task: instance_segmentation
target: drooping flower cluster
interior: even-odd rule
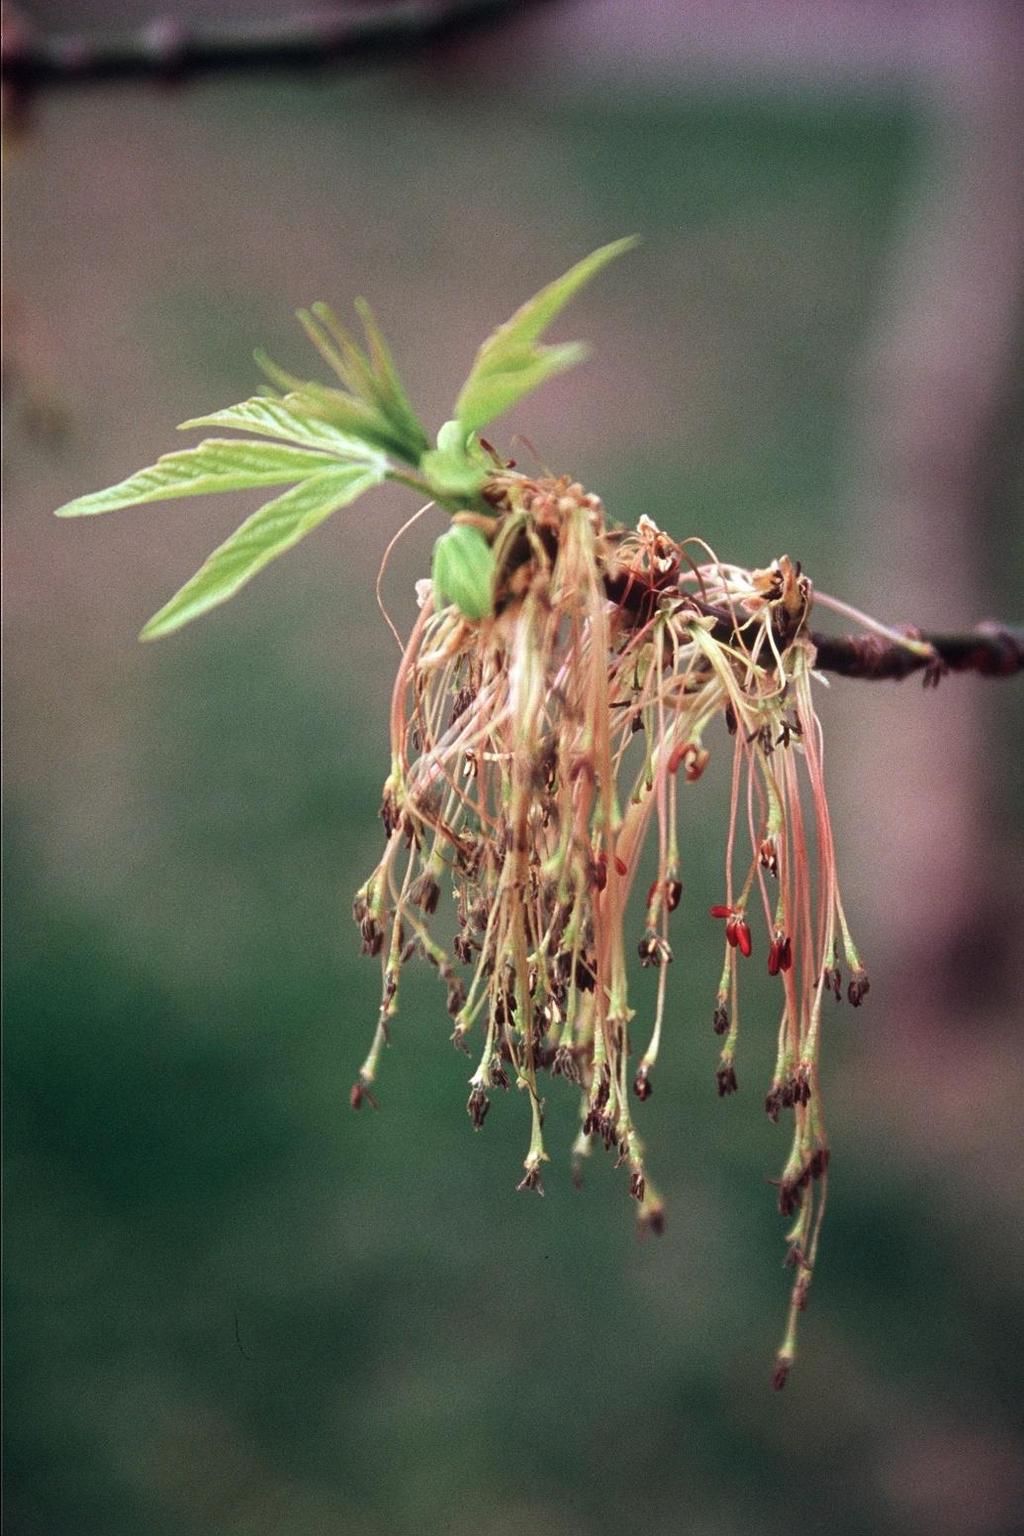
[[[543,1191],[543,1072],[576,1086],[581,1105],[575,1160],[602,1142],[626,1166],[641,1230],[661,1230],[664,1207],[649,1178],[632,1102],[648,1098],[662,1034],[671,948],[670,919],[683,894],[676,812],[681,786],[699,780],[708,762],[707,727],[722,716],[732,737],[732,786],[722,902],[710,914],[724,920],[724,962],[711,1020],[722,1041],[716,1088],[722,1097],[736,1091],[740,972],[755,952],[751,918],[760,907],[767,931],[767,967],[780,989],[778,1052],[764,1107],[773,1120],[791,1110],[794,1140],[777,1186],[794,1274],[789,1320],[774,1379],[781,1386],[793,1357],[796,1319],[811,1280],[825,1200],[829,1152],[817,1076],[823,999],[834,992],[858,1005],[869,987],[842,910],[823,776],[821,730],[811,698],[810,582],[787,557],[754,572],[722,563],[697,539],[680,546],[643,516],[634,532],[608,526],[600,500],[567,479],[533,479],[501,469],[485,488],[494,516],[464,515],[490,542],[494,558],[493,616],[472,620],[428,591],[398,671],[391,707],[391,765],[381,810],[387,839],[382,859],[355,899],[364,951],[381,958],[382,996],[378,1026],[352,1095],[354,1106],[372,1097],[380,1053],[397,1009],[403,964],[417,953],[433,964],[445,985],[454,1044],[476,1057],[467,1108],[475,1128],[483,1125],[494,1089],[518,1085],[530,1100],[531,1132],[520,1188]],[[629,1002],[627,953],[658,972],[656,1015],[641,1048]],[[624,918],[643,849],[652,837],[658,854],[641,933],[627,941]],[[436,932],[438,913],[451,912],[445,943]]]

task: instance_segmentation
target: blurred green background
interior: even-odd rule
[[[864,373],[935,141],[928,107],[897,85],[687,80],[646,92],[627,75],[557,91],[557,59],[535,74],[508,39],[373,73],[56,95],[41,103],[9,166],[6,712],[7,1522],[11,1536],[391,1536],[788,1531],[1011,1536],[1022,1511],[1021,1172],[1019,686],[953,679],[931,698],[916,688],[837,683],[822,704],[832,755],[840,865],[873,980],[864,1010],[836,1010],[824,1056],[835,1160],[820,1268],[787,1392],[767,1391],[788,1286],[771,1188],[787,1138],[760,1113],[775,1041],[767,988],[748,1005],[737,1098],[716,1101],[710,1016],[721,941],[701,914],[720,894],[725,766],[719,753],[693,798],[668,1035],[643,1130],[670,1216],[662,1240],[636,1243],[623,1178],[597,1155],[578,1194],[556,1158],[543,1201],[513,1194],[528,1132],[525,1104],[502,1098],[478,1137],[464,1114],[465,1076],[432,974],[408,989],[380,1083],[381,1111],[352,1115],[345,1101],[376,1016],[376,967],[358,957],[350,894],[375,861],[393,643],[375,609],[372,586],[385,543],[415,505],[391,490],[329,524],[218,614],[159,646],[138,647],[136,630],[254,502],[173,503],[83,524],[55,524],[51,508],[174,447],[173,423],[248,395],[256,343],[299,372],[310,363],[290,310],[313,299],[372,301],[428,423],[442,422],[478,340],[523,298],[594,245],[636,229],[645,243],[581,299],[560,334],[588,337],[594,360],[520,408],[518,457],[573,472],[625,520],[646,512],[679,537],[695,532],[745,564],[789,551],[827,588],[871,609],[877,589],[900,592],[901,524],[858,519]],[[929,611],[885,607],[880,618],[936,624],[1019,613],[1019,439],[1002,431],[966,541],[976,563],[934,589]],[[401,625],[440,524],[423,519],[390,564],[385,591]],[[943,878],[895,900],[900,871],[947,847]],[[550,1150],[569,1148],[576,1105],[552,1090]],[[952,799],[930,800],[933,761],[951,774]],[[964,906],[976,876],[992,904]]]

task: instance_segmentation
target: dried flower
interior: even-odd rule
[[[382,1014],[360,1081],[373,1083],[408,949],[419,949],[444,977],[458,1045],[481,1038],[467,1109],[475,1129],[482,1128],[498,1073],[524,1090],[532,1111],[530,1144],[519,1189],[542,1192],[543,1116],[539,1085],[543,1072],[579,1087],[582,1129],[574,1153],[575,1168],[594,1142],[617,1151],[645,1231],[661,1230],[664,1205],[653,1197],[629,1103],[648,1099],[665,1011],[670,916],[681,900],[678,795],[691,793],[709,763],[708,733],[716,716],[732,727],[732,812],[726,837],[725,900],[710,909],[725,924],[725,955],[713,1026],[725,1039],[715,1084],[722,1098],[738,1091],[739,959],[752,954],[751,906],[762,906],[768,937],[768,970],[781,986],[780,1054],[764,1108],[774,1121],[785,1108],[793,1113],[793,1146],[777,1191],[780,1212],[797,1223],[786,1240],[799,1255],[802,1306],[816,1255],[827,1155],[816,1074],[823,993],[836,988],[840,942],[852,971],[849,1000],[859,1003],[868,989],[841,907],[821,764],[821,731],[811,699],[810,583],[788,558],[752,572],[708,557],[699,567],[646,516],[632,532],[608,525],[600,500],[568,478],[531,478],[499,466],[483,493],[493,517],[472,519],[489,550],[490,615],[476,618],[432,595],[424,601],[397,674],[391,709],[391,764],[384,795],[385,851],[355,904],[365,949],[381,958]],[[658,992],[651,1039],[637,1060],[624,931],[629,894],[647,838],[655,840],[658,862],[637,947],[640,963],[658,970]],[[458,929],[448,951],[429,929],[447,883]],[[750,859],[741,861],[737,836],[741,805],[751,833]],[[628,749],[641,736],[644,761]]]

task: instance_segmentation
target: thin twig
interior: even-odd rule
[[[1024,629],[989,621],[963,633],[933,633],[906,626],[902,631],[913,647],[872,634],[840,637],[810,630],[809,637],[817,652],[816,670],[852,678],[900,680],[916,672],[923,672],[926,687],[936,684],[947,671],[971,672],[986,677],[1006,677],[1024,672]],[[667,589],[625,583],[620,576],[605,578],[608,596],[639,618],[648,617]],[[736,640],[736,621],[729,611],[689,592],[685,600],[703,615],[714,620],[713,636],[727,645]]]
[[[870,635],[858,637],[836,637],[812,632],[810,637],[817,650],[817,670],[849,677],[898,680],[918,671],[924,672],[926,685],[936,682],[945,671],[961,671],[989,677],[1006,677],[1024,671],[1024,630],[990,622],[964,633],[948,634],[908,631],[908,636],[929,646],[933,654],[930,658]]]

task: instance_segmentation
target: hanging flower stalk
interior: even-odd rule
[[[792,1316],[778,1364],[783,1374],[793,1358],[795,1320],[811,1283],[830,1159],[817,1075],[823,999],[841,993],[844,962],[850,1001],[860,1003],[868,984],[843,913],[823,781],[821,731],[811,698],[810,583],[787,558],[755,572],[721,564],[705,547],[698,565],[646,516],[632,532],[608,527],[601,501],[567,479],[538,480],[497,469],[485,485],[494,519],[457,520],[494,600],[489,615],[471,619],[435,579],[400,665],[391,710],[391,767],[381,808],[387,839],[382,859],[355,899],[365,952],[381,957],[382,997],[377,1029],[353,1092],[354,1105],[370,1095],[399,1000],[403,962],[424,955],[445,984],[454,1045],[476,1056],[467,1108],[475,1128],[482,1128],[494,1089],[520,1088],[530,1103],[530,1136],[520,1188],[543,1192],[543,1073],[575,1085],[581,1105],[575,1164],[602,1143],[627,1170],[641,1230],[661,1230],[664,1207],[648,1173],[634,1105],[651,1095],[673,955],[670,920],[684,889],[678,798],[693,791],[710,758],[704,739],[716,720],[732,735],[732,791],[722,901],[710,911],[725,922],[723,968],[711,1018],[722,1043],[716,1086],[723,1097],[737,1090],[740,971],[755,962],[751,920],[759,908],[764,922],[763,962],[779,984],[779,1050],[764,1106],[773,1120],[791,1110],[794,1138],[778,1184],[794,1275]],[[628,955],[659,971],[653,1026],[641,1038],[629,1000]],[[645,896],[643,929],[627,937],[624,918],[647,841],[657,846],[657,873]],[[453,897],[454,937],[446,948],[431,923],[446,888]],[[717,635],[723,610],[729,617],[729,639]]]
[[[380,960],[380,1017],[350,1100],[371,1102],[410,959],[425,958],[444,983],[453,1044],[473,1057],[467,1108],[474,1128],[482,1128],[495,1090],[520,1089],[529,1109],[529,1138],[519,1188],[543,1193],[545,1075],[561,1079],[580,1099],[573,1169],[601,1145],[625,1168],[641,1231],[661,1231],[665,1207],[650,1178],[637,1118],[654,1085],[673,957],[672,916],[684,893],[679,798],[696,794],[713,746],[731,755],[731,795],[722,884],[708,918],[723,923],[723,970],[708,1015],[721,1044],[715,1082],[722,1098],[737,1091],[742,971],[764,964],[777,985],[778,1049],[764,1107],[773,1122],[788,1116],[793,1138],[776,1186],[793,1275],[789,1315],[773,1383],[781,1387],[794,1358],[796,1325],[815,1268],[830,1162],[818,1071],[825,999],[861,1004],[869,984],[844,916],[825,789],[822,733],[811,696],[817,649],[808,626],[815,594],[801,567],[783,556],[761,570],[724,563],[698,538],[678,543],[643,515],[632,530],[609,521],[600,499],[569,478],[519,474],[479,434],[498,415],[584,354],[578,345],[541,346],[542,333],[581,285],[634,242],[604,246],[528,302],[482,346],[452,414],[432,446],[406,395],[372,313],[360,303],[365,347],[321,304],[299,318],[342,387],[301,381],[261,358],[273,387],[253,399],[184,424],[251,434],[207,440],[59,510],[68,517],[205,492],[263,486],[277,490],[144,627],[144,639],[169,633],[234,594],[271,560],[374,485],[398,480],[451,514],[394,684],[390,716],[391,762],[383,796],[384,854],[354,901],[364,951]],[[889,666],[937,677],[943,655],[928,641],[893,633],[833,599],[818,598],[866,629],[845,660],[851,670]],[[1012,671],[1021,659],[1016,640],[1003,631],[948,650],[952,666],[984,652],[987,671]],[[629,969],[635,962],[658,971],[654,1019],[638,1020],[629,1002]],[[626,931],[643,850],[653,844],[657,860],[638,931]]]

